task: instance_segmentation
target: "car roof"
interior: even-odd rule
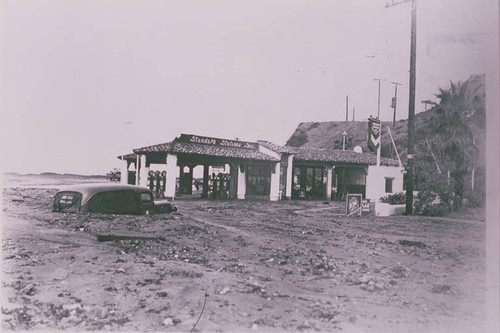
[[[96,194],[102,192],[113,191],[126,190],[130,190],[134,191],[152,193],[148,188],[132,185],[121,184],[99,183],[91,183],[87,184],[70,185],[62,186],[57,193],[64,192],[79,192],[82,196],[81,205],[85,204],[88,200]]]

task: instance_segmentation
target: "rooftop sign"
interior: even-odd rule
[[[254,150],[258,150],[258,144],[256,143],[247,142],[234,140],[223,139],[208,137],[199,136],[195,135],[181,134],[181,136],[175,140],[176,142],[196,144],[200,144],[213,146],[217,146],[231,148],[237,148]]]

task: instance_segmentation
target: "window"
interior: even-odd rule
[[[148,203],[153,201],[151,197],[151,194],[149,193],[141,193],[141,202],[144,203]]]
[[[393,182],[394,178],[385,178],[385,192],[388,193],[392,193],[393,191]]]
[[[64,194],[66,195],[62,195],[59,201],[62,204],[72,204],[74,197],[74,195],[72,194]]]
[[[56,195],[53,206],[53,211],[62,212],[78,212],[79,208],[80,208],[81,194],[76,192],[63,192]]]
[[[139,203],[138,201],[139,197],[134,191],[123,191],[109,191],[98,193],[89,200],[89,211],[100,213],[125,214],[136,213],[138,209]]]

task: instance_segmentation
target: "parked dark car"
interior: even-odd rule
[[[165,199],[155,201],[150,190],[139,186],[119,184],[108,184],[87,184],[68,186],[57,192],[54,199],[53,208],[53,212],[89,212],[115,214],[135,214],[139,215],[148,214],[169,213],[178,209]]]

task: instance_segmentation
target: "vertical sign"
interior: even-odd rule
[[[368,148],[372,151],[377,151],[380,145],[380,119],[371,117],[367,120],[369,120],[368,125]]]
[[[360,194],[347,194],[346,201],[346,215],[349,216],[361,216],[362,212],[362,195]]]
[[[370,201],[367,199],[363,199],[362,202],[362,212],[365,213],[369,213],[370,211]]]

